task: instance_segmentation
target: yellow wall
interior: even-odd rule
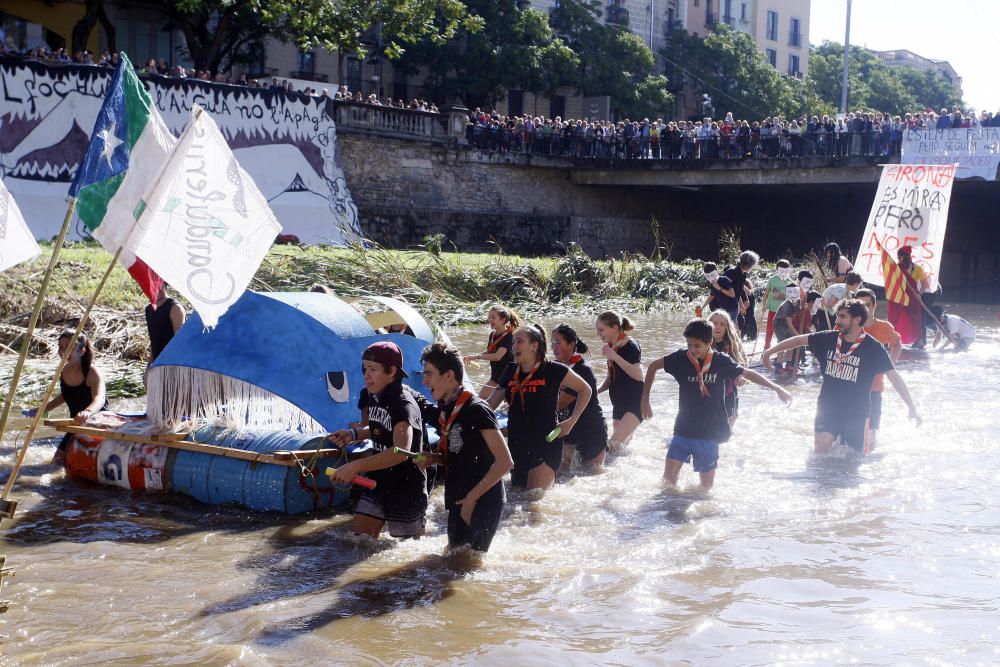
[[[8,15],[43,25],[47,29],[58,34],[65,39],[67,51],[72,47],[72,27],[84,16],[85,10],[83,3],[70,2],[50,4],[40,0],[8,0],[3,3],[3,12]],[[100,25],[97,24],[88,39],[87,48],[93,54],[98,54]]]

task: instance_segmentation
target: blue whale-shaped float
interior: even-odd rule
[[[144,439],[189,423],[200,426],[187,435],[186,441],[265,455],[275,452],[323,449],[325,435],[359,420],[357,405],[363,383],[360,354],[375,340],[391,340],[402,349],[408,385],[427,395],[422,379],[420,353],[437,338],[431,326],[408,303],[385,297],[368,297],[368,313],[336,297],[321,293],[245,293],[210,331],[195,313],[181,328],[148,371],[147,419],[123,424],[105,437],[77,434],[67,450],[67,472],[72,476],[124,488],[181,493],[210,504],[237,504],[253,510],[293,514],[325,508],[346,507],[350,490],[331,486],[323,471],[343,463],[344,456],[309,458],[304,466],[267,464],[210,453],[175,448]],[[394,324],[407,326],[410,333],[378,333],[379,328]]]

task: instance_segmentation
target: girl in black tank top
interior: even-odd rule
[[[480,398],[487,399],[498,385],[499,378],[513,360],[513,333],[521,324],[521,320],[514,311],[498,304],[491,307],[488,316],[488,322],[491,328],[487,348],[484,352],[477,354],[464,356],[464,360],[466,364],[478,360],[484,360],[490,362],[490,379],[482,388],[479,393]]]
[[[109,408],[103,374],[92,364],[94,353],[89,337],[82,332],[60,376],[60,395],[49,402],[42,410],[48,411],[61,405],[66,405],[72,418],[78,423],[83,423],[92,414]],[[58,341],[60,355],[64,354],[75,332],[66,330],[61,334]]]

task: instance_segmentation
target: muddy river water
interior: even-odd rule
[[[539,502],[512,493],[505,520],[481,569],[460,575],[442,555],[446,542],[442,494],[436,490],[429,512],[429,535],[419,541],[370,543],[350,538],[346,516],[277,517],[78,483],[50,464],[55,442],[35,443],[13,497],[20,503],[16,518],[0,525],[0,550],[16,573],[3,590],[12,607],[0,619],[0,652],[13,664],[287,664],[404,665],[459,664],[559,665],[666,664],[997,663],[1000,659],[1000,390],[1000,321],[985,307],[955,309],[979,327],[979,339],[967,355],[935,354],[900,366],[926,422],[918,430],[891,388],[887,388],[880,448],[862,464],[810,454],[817,380],[801,380],[791,388],[796,402],[787,409],[771,393],[752,385],[742,391],[741,417],[732,440],[723,446],[716,485],[708,497],[695,493],[696,476],[686,466],[680,491],[666,492],[661,482],[665,446],[676,409],[676,385],[661,379],[653,393],[654,419],[641,427],[629,452],[598,476],[569,475]],[[645,362],[682,345],[683,316],[639,316],[635,336],[643,345]],[[459,348],[478,352],[486,336],[480,328],[450,331]],[[6,474],[14,455],[13,437],[0,447],[0,462]],[[589,342],[594,337],[590,319],[572,322]],[[0,371],[9,376],[12,357],[4,356]],[[141,401],[123,401],[121,408],[141,408]],[[604,360],[594,360],[600,380]]]

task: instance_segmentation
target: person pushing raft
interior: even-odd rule
[[[437,402],[440,413],[438,421],[441,438],[436,453],[417,458],[417,466],[442,465],[446,466],[445,505],[448,511],[448,539],[450,550],[465,547],[482,552],[488,551],[501,519],[506,498],[502,479],[513,467],[514,463],[493,411],[487,403],[463,387],[464,374],[463,361],[454,347],[440,343],[436,343],[424,349],[422,357],[424,382]]]
[[[488,316],[488,322],[491,328],[487,348],[484,352],[464,357],[464,361],[468,363],[478,360],[488,361],[490,365],[490,379],[481,389],[479,393],[480,398],[488,399],[498,385],[499,378],[513,360],[512,350],[513,344],[513,333],[522,324],[519,316],[512,310],[499,304],[491,307]]]
[[[867,334],[863,327],[869,316],[868,308],[858,299],[847,299],[840,302],[836,312],[836,330],[794,336],[763,352],[763,362],[766,368],[770,368],[772,356],[807,345],[820,364],[823,380],[818,400],[814,428],[814,449],[817,454],[830,451],[837,437],[845,444],[859,454],[866,454],[870,446],[866,431],[871,411],[871,388],[877,375],[883,372],[909,408],[909,416],[920,425],[921,421],[905,382],[896,370],[885,348],[873,337]]]

